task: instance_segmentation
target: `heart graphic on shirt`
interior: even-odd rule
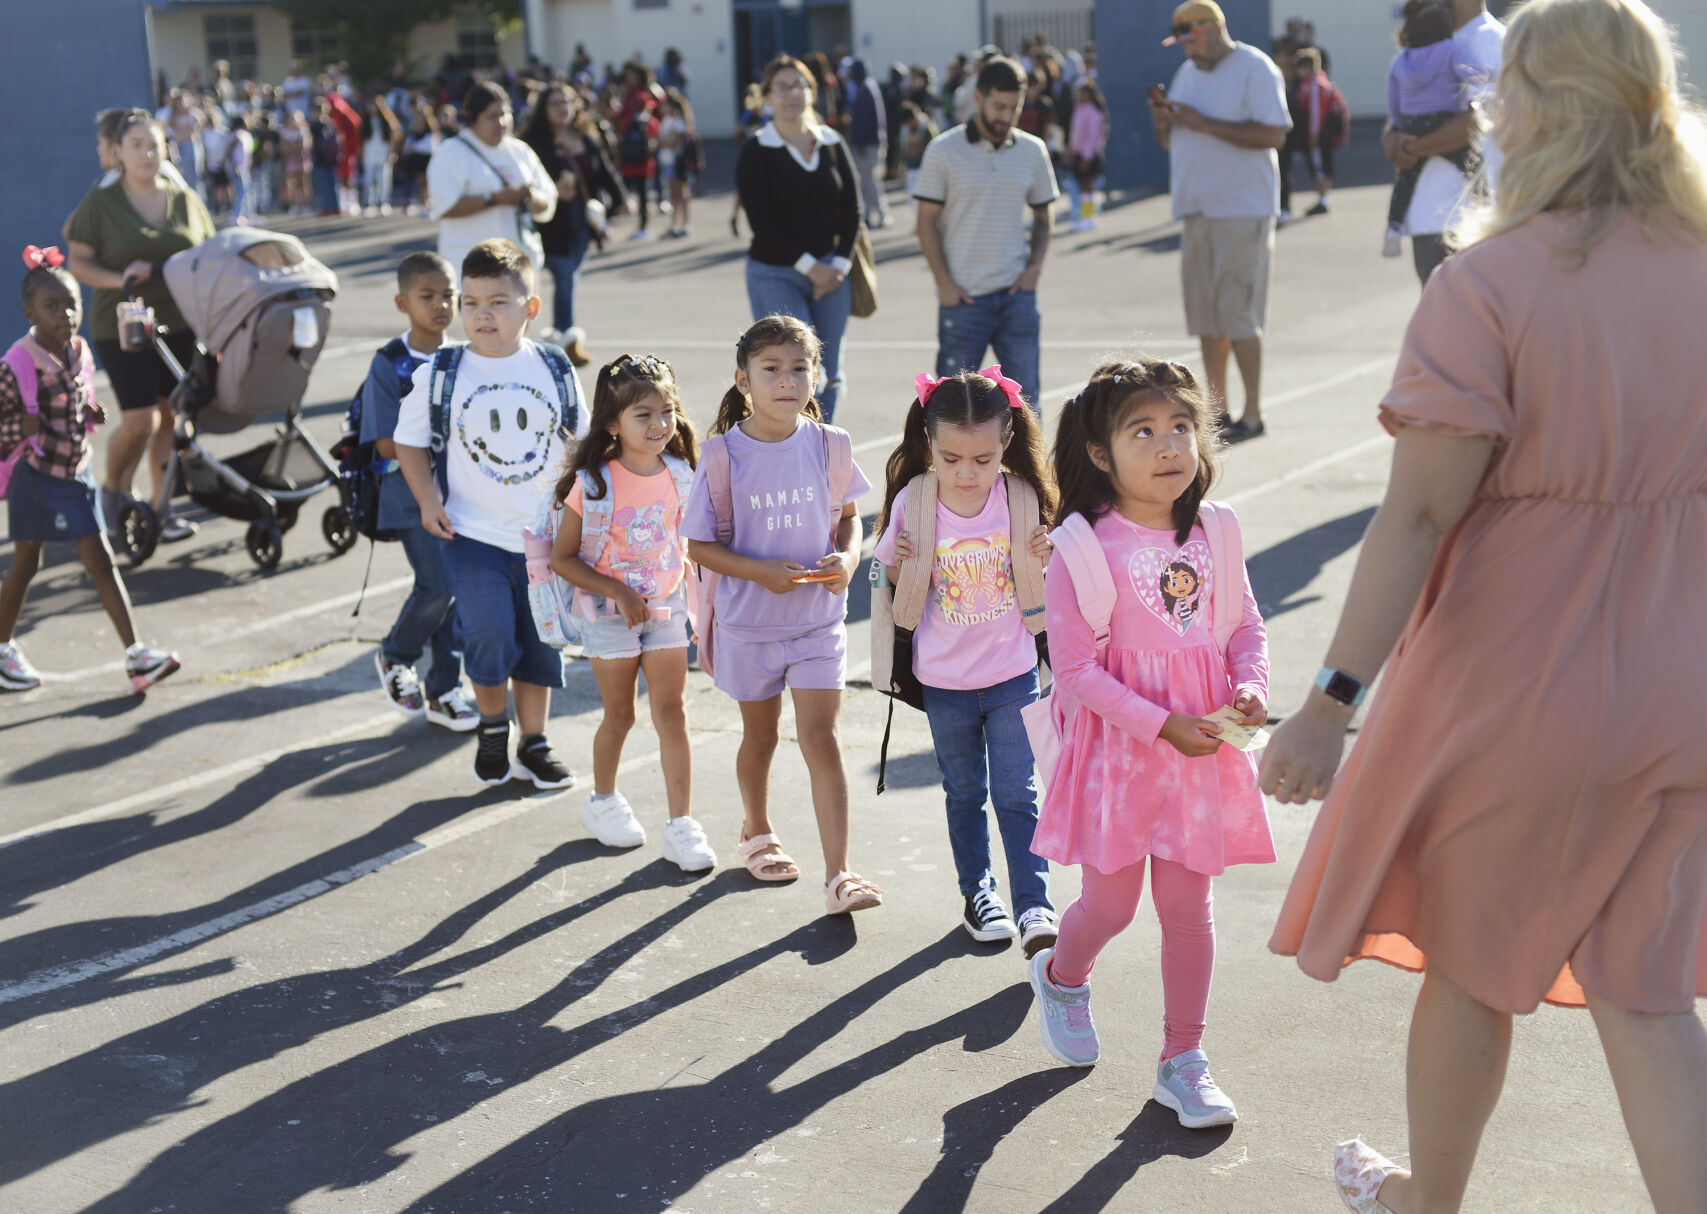
[[[1194,539],[1174,551],[1148,545],[1134,553],[1129,562],[1129,574],[1135,591],[1145,607],[1182,637],[1208,608],[1213,574],[1213,564],[1208,543]]]

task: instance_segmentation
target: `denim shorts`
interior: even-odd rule
[[[457,634],[463,644],[463,667],[471,682],[482,687],[502,687],[508,680],[554,688],[563,687],[562,652],[539,640],[529,602],[525,556],[461,535],[443,544],[445,571],[457,611]]]
[[[666,610],[670,613],[666,619],[653,618],[631,628],[620,615],[607,615],[607,600],[593,595],[597,619],[591,622],[577,618],[576,622],[582,636],[583,656],[589,659],[613,660],[639,658],[643,653],[657,650],[685,648],[689,645],[689,626],[685,593],[680,587],[668,598],[648,601],[648,605],[656,610]]]
[[[94,490],[87,480],[66,480],[43,473],[31,466],[26,455],[15,463],[7,497],[11,539],[14,543],[56,541],[73,542],[98,534],[100,530],[94,511]]]
[[[795,638],[749,640],[736,638],[726,629],[716,630],[714,686],[739,702],[765,701],[781,693],[785,686],[797,689],[841,690],[845,681],[847,635],[845,623],[839,620]]]

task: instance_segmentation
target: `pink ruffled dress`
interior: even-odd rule
[[[1231,864],[1273,862],[1276,858],[1263,798],[1256,785],[1257,757],[1224,745],[1214,755],[1189,759],[1158,735],[1171,712],[1205,715],[1232,702],[1239,690],[1250,689],[1267,701],[1268,671],[1266,632],[1244,569],[1216,570],[1201,526],[1180,546],[1174,532],[1144,528],[1111,511],[1094,523],[1118,593],[1105,668],[1096,663],[1093,632],[1079,611],[1077,592],[1065,559],[1050,562],[1045,594],[1049,641],[1056,682],[1080,706],[1067,725],[1060,762],[1043,802],[1032,850],[1056,863],[1087,865],[1109,875],[1153,855],[1206,875],[1218,875]],[[1212,636],[1211,595],[1220,577],[1236,578],[1243,594],[1243,618],[1224,657]]]

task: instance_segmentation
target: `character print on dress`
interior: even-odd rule
[[[936,545],[932,576],[932,587],[938,606],[947,622],[957,626],[969,626],[997,620],[1016,607],[1008,535],[1004,528],[983,535],[942,541]]]
[[[1147,540],[1146,546],[1134,553],[1129,562],[1129,573],[1135,593],[1148,609],[1182,637],[1201,619],[1207,619],[1213,580],[1213,563],[1208,544],[1202,539],[1193,539],[1177,549],[1158,547]]]
[[[611,574],[643,597],[658,597],[661,592],[660,573],[681,569],[682,565],[681,551],[666,520],[667,507],[665,502],[654,502],[642,508],[623,507],[614,512],[610,524],[610,541],[612,553],[625,554],[623,558],[613,561]]]
[[[530,384],[512,382],[478,385],[456,413],[455,431],[464,451],[486,476],[505,485],[524,484],[555,466],[557,459],[555,450],[560,423],[558,404]],[[497,392],[505,397],[482,400]],[[518,404],[517,395],[528,399]]]

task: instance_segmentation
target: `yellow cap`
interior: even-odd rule
[[[1187,0],[1175,9],[1171,23],[1176,26],[1184,23],[1202,21],[1212,21],[1222,26],[1226,24],[1224,12],[1215,0]],[[1175,37],[1171,36],[1164,40],[1163,45],[1173,45],[1179,40]]]

